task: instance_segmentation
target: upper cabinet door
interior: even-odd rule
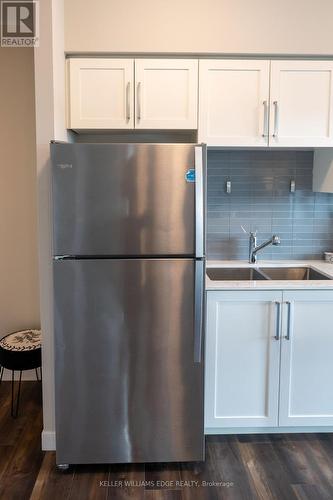
[[[73,58],[68,60],[68,128],[77,129],[129,129],[134,127],[134,63],[133,59],[85,58]]]
[[[204,142],[212,146],[268,146],[269,90],[269,74],[270,62],[263,60],[200,60],[199,79],[200,92],[199,97],[199,142]]]
[[[284,146],[297,147],[308,146],[312,147],[333,146],[333,129],[332,124],[333,114],[333,94],[332,90],[333,74],[333,62],[327,61],[272,61],[271,65],[270,128],[270,137],[269,142],[270,146]]]
[[[184,59],[136,59],[135,64],[136,94],[136,112],[135,129],[197,129],[197,100],[198,78],[198,61]]]

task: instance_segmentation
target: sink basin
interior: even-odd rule
[[[263,275],[257,269],[251,268],[207,268],[206,273],[211,280],[216,281],[239,281],[262,280],[268,279]]]
[[[206,273],[212,281],[241,281],[264,280],[284,280],[288,281],[301,280],[330,280],[331,278],[309,267],[272,267],[250,268],[222,268],[207,268]]]
[[[269,279],[276,280],[328,280],[332,278],[330,278],[320,272],[307,267],[265,267],[260,269]]]

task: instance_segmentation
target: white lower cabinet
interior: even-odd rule
[[[279,426],[318,426],[333,425],[333,291],[308,291],[292,291],[283,293],[284,303],[284,312],[281,351]]]
[[[212,291],[207,294],[206,370],[205,385],[205,428],[269,426],[273,427],[278,425],[279,350],[281,344],[275,338],[280,323],[279,311],[283,293],[272,291]]]
[[[205,380],[205,432],[223,433],[223,429],[238,428],[284,428],[333,426],[333,324],[332,320],[333,302],[333,291],[313,290],[281,291],[207,291],[206,369]]]

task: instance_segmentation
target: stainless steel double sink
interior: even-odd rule
[[[333,279],[326,275],[309,267],[305,266],[303,267],[270,267],[248,268],[235,267],[229,268],[224,267],[218,268],[207,268],[206,273],[212,281],[241,281],[264,280],[286,280],[290,281],[297,280],[328,280]]]

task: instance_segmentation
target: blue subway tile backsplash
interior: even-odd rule
[[[281,246],[270,246],[260,252],[259,259],[321,259],[324,251],[333,251],[333,194],[312,192],[313,153],[308,151],[227,151],[209,150],[208,155],[208,182],[207,251],[209,259],[248,259],[248,238],[241,228],[241,224],[248,230],[258,230],[258,243],[277,233],[281,238]],[[296,180],[296,193],[290,193],[290,179]],[[232,184],[232,193],[227,195],[225,185],[229,179]]]

